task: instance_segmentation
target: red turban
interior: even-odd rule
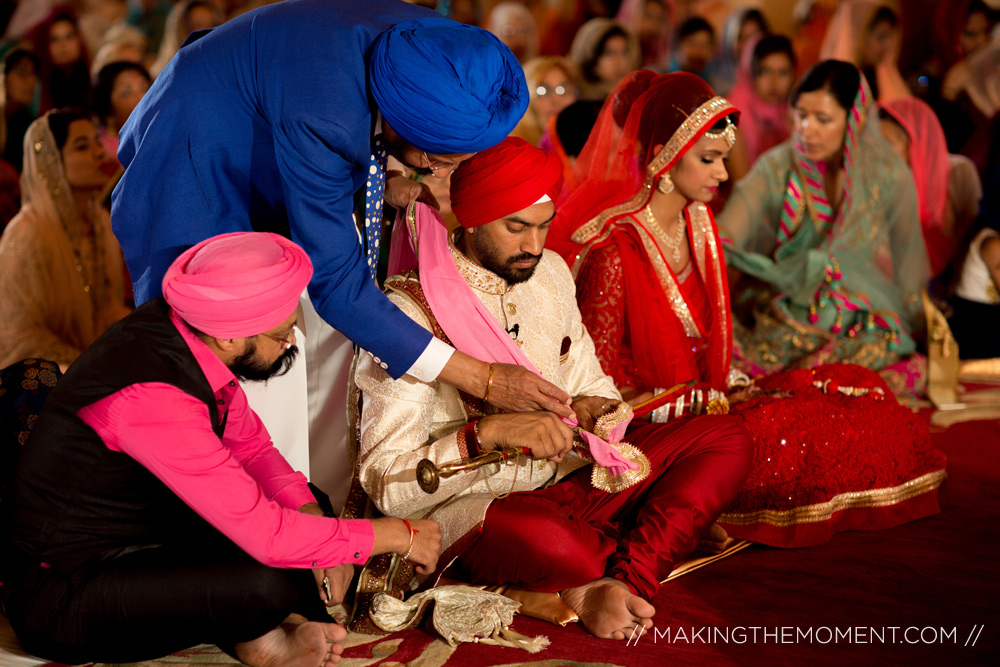
[[[183,320],[195,328],[215,338],[238,338],[254,336],[277,326],[289,318],[296,308],[301,294],[312,276],[313,267],[305,251],[291,241],[277,234],[258,232],[237,232],[215,236],[188,249],[173,262],[165,274],[162,284],[164,298]]]
[[[476,227],[502,218],[532,205],[545,196],[555,199],[562,179],[562,165],[554,153],[538,149],[521,138],[509,137],[499,144],[464,161],[451,178],[451,199],[452,209],[459,223],[466,228]]]

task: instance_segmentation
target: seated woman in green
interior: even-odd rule
[[[923,326],[919,295],[930,273],[922,237],[914,182],[908,167],[881,135],[871,92],[855,65],[828,59],[810,69],[792,93],[793,138],[764,154],[737,187],[717,222],[724,239],[733,295],[734,365],[753,376],[786,368],[810,367],[832,361],[847,361],[880,371],[895,391],[914,392],[922,388],[925,364],[915,353],[914,335]]]

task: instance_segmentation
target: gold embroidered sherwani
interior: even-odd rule
[[[419,460],[426,458],[439,464],[467,457],[471,448],[466,443],[467,410],[458,391],[448,384],[419,382],[406,376],[393,381],[371,355],[361,355],[354,380],[363,395],[359,460],[360,484],[381,512],[389,516],[435,519],[440,523],[443,537],[441,566],[445,566],[476,536],[491,501],[501,493],[534,489],[548,485],[589,462],[571,453],[559,465],[546,461],[533,461],[521,456],[517,465],[492,466],[442,479],[436,492],[428,495],[418,487],[415,471]],[[494,273],[474,264],[451,244],[455,264],[486,308],[508,332],[517,327],[516,342],[542,375],[574,397],[588,395],[621,399],[610,377],[603,373],[576,303],[574,282],[566,265],[558,255],[546,249],[530,280],[511,286]],[[435,328],[410,290],[390,288],[402,280],[417,281],[415,274],[390,279],[389,299],[416,321],[433,332]]]

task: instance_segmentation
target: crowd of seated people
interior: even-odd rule
[[[544,169],[560,175],[542,197],[470,226],[452,204],[471,195],[470,175],[476,168],[516,169],[488,151],[446,174],[393,165],[429,188],[452,236],[441,236],[442,257],[453,258],[491,320],[486,332],[507,331],[518,354],[555,369],[585,398],[600,388],[602,410],[622,400],[637,409],[672,386],[688,385],[630,427],[659,443],[672,423],[723,424],[753,444],[753,456],[726,480],[727,500],[670,551],[671,567],[697,546],[714,551],[730,536],[780,547],[815,546],[842,530],[887,528],[935,513],[946,460],[931,444],[926,424],[900,403],[924,395],[929,372],[924,290],[949,319],[962,359],[1000,358],[1000,40],[1000,10],[984,0],[908,3],[892,0],[820,0],[786,3],[656,0],[408,0],[491,32],[518,57],[531,101],[508,141],[555,154]],[[146,1],[110,20],[81,0],[29,12],[22,2],[8,19],[0,58],[0,369],[32,356],[66,367],[132,308],[129,277],[110,224],[109,196],[122,171],[116,157],[119,130],[190,35],[269,2],[225,0]],[[425,498],[415,485],[415,463],[431,450],[468,457],[509,443],[494,435],[496,409],[477,397],[476,415],[451,387],[392,378],[367,356],[359,355],[357,385],[368,408],[358,418],[364,488],[387,514],[427,519],[432,504],[477,501],[475,519],[501,534],[505,494],[495,494],[485,471]],[[575,304],[557,299],[569,349],[535,352],[513,304],[489,306],[519,283],[482,258],[475,239],[500,228],[511,234],[544,228],[539,242],[509,260],[543,268],[520,292],[575,285]],[[502,585],[506,570],[477,574],[468,555],[486,553],[472,526],[443,514],[445,540],[459,566],[450,574]],[[516,485],[519,457],[497,467],[492,483],[528,496],[553,479],[581,477],[578,470],[550,453],[530,455],[556,463]],[[404,277],[390,275],[386,241],[379,275],[407,314],[431,330],[439,317],[421,299],[431,275],[421,275],[416,302]],[[537,585],[538,590],[574,590],[613,571],[609,570]],[[413,223],[413,211],[387,209],[384,229]],[[835,516],[848,496],[860,503],[850,521]],[[601,618],[595,635],[619,637],[622,628]],[[565,363],[579,353],[588,375],[576,377]],[[543,203],[546,219],[510,218]],[[860,499],[876,493],[892,502],[865,509]],[[657,588],[647,581],[628,596],[651,596]],[[389,476],[406,497],[391,499]],[[648,604],[627,618],[650,619]],[[400,423],[417,435],[404,444]]]

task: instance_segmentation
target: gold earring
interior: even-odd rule
[[[669,194],[673,191],[675,187],[669,174],[664,174],[660,179],[657,187],[660,192],[664,194]]]

